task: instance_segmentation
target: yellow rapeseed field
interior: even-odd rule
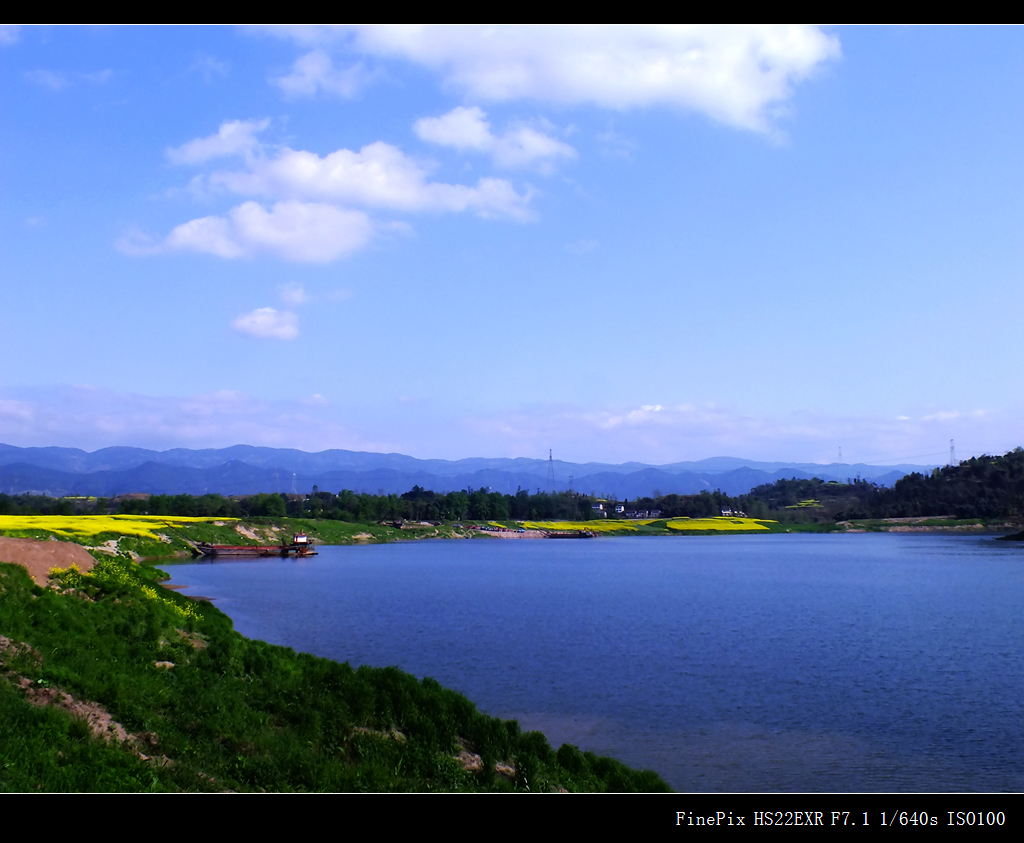
[[[666,525],[670,530],[685,531],[712,531],[719,532],[768,530],[767,521],[749,518],[729,517],[714,517],[710,518],[678,518],[667,520]],[[620,520],[619,519],[581,522],[560,521],[522,522],[522,526],[528,529],[552,531],[564,531],[587,530],[598,533],[607,532],[636,531],[639,526],[645,526],[655,523],[658,519]]]
[[[625,531],[635,531],[638,525],[652,523],[648,521],[622,521],[618,520],[610,521],[595,521],[582,522],[560,521],[522,521],[522,526],[526,529],[550,531],[569,531],[588,530],[594,532]]]
[[[0,515],[0,533],[35,531],[48,532],[66,539],[78,540],[106,533],[135,536],[159,540],[158,532],[162,529],[194,523],[233,522],[239,520],[229,518],[127,515],[23,516]]]
[[[673,519],[667,522],[667,527],[672,530],[687,531],[753,531],[769,529],[764,521],[750,518],[743,518],[724,516],[708,518],[685,518]]]

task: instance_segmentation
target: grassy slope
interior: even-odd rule
[[[117,558],[100,564],[91,576],[66,575],[64,593],[35,586],[21,567],[0,563],[0,635],[30,645],[38,654],[0,651],[0,791],[122,791],[265,790],[269,791],[574,790],[668,790],[656,773],[636,771],[565,745],[556,754],[540,733],[520,733],[517,723],[481,715],[469,700],[429,679],[419,680],[396,669],[356,668],[245,638],[233,631],[230,619],[209,604],[196,605],[154,582],[159,572]],[[107,743],[90,735],[84,723],[57,709],[32,706],[16,683],[24,676],[36,688],[52,687],[104,706],[129,732],[142,736],[145,754],[172,762],[143,761],[125,744]],[[483,758],[481,773],[465,772],[454,757],[464,745]],[[495,761],[514,764],[515,779],[495,776]],[[174,662],[171,669],[158,668],[155,662]]]

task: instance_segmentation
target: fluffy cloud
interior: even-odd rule
[[[222,216],[206,216],[178,225],[161,241],[133,230],[120,237],[115,246],[126,254],[145,255],[182,250],[200,251],[226,258],[246,258],[268,253],[292,261],[324,263],[335,260],[365,246],[377,230],[401,231],[408,227],[400,221],[375,224],[365,212],[342,207],[354,205],[400,212],[474,212],[481,216],[529,220],[532,191],[518,192],[507,180],[485,176],[472,186],[431,181],[426,168],[394,146],[379,141],[357,151],[341,149],[322,157],[309,151],[267,147],[256,136],[269,125],[269,120],[225,121],[216,134],[187,142],[166,152],[173,163],[198,165],[218,157],[242,157],[246,168],[197,176],[192,185],[195,193],[208,196],[220,190],[277,201],[268,208],[255,201],[246,201]]]
[[[290,73],[272,80],[288,97],[314,96],[321,91],[350,99],[360,90],[369,79],[369,75],[361,65],[357,64],[340,70],[335,67],[330,56],[321,50],[314,50],[296,60]]]
[[[0,24],[0,45],[5,46],[13,45],[19,40],[20,30],[20,25]]]
[[[232,322],[232,328],[237,331],[261,339],[269,338],[287,340],[293,339],[298,336],[298,316],[291,312],[281,312],[266,306],[241,315]]]
[[[496,139],[492,133],[484,111],[478,107],[458,107],[440,117],[423,118],[414,123],[414,130],[421,139],[436,144],[453,147],[459,150],[475,150],[482,151],[492,149]]]
[[[373,236],[373,224],[365,213],[322,204],[285,201],[276,203],[268,210],[251,200],[233,208],[226,217],[212,216],[192,220],[173,229],[161,246],[161,251],[188,250],[210,253],[226,258],[253,257],[263,252],[293,261],[321,263],[329,262],[363,247]]]
[[[519,194],[508,181],[495,178],[481,178],[474,187],[428,181],[426,169],[395,146],[382,142],[374,142],[357,151],[341,149],[322,157],[312,152],[284,148],[275,156],[252,161],[246,171],[214,173],[210,179],[211,184],[223,186],[239,194],[340,202],[390,210],[446,212],[474,211],[483,216],[503,216],[521,219],[529,217],[530,193]]]
[[[572,147],[534,128],[523,126],[516,127],[499,136],[492,132],[484,111],[478,107],[458,107],[440,117],[422,118],[415,123],[414,129],[420,138],[429,142],[458,149],[482,152],[492,155],[496,164],[504,168],[536,166],[548,170],[555,160],[575,157],[576,153]]]
[[[235,121],[224,122],[215,135],[192,140],[178,147],[167,150],[167,155],[172,162],[178,164],[199,164],[216,157],[250,154],[260,145],[256,135],[266,129],[270,122],[268,118],[263,120]]]
[[[588,103],[616,109],[660,105],[692,109],[734,127],[769,132],[774,110],[791,96],[792,88],[826,62],[840,57],[839,40],[810,25],[714,26],[692,25],[564,25],[558,26],[346,25],[335,27],[294,27],[268,30],[307,45],[337,45],[364,55],[408,60],[440,72],[448,84],[481,101],[524,99],[571,104]]]

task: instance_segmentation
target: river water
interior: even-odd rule
[[[749,792],[802,791],[1024,791],[1024,590],[1024,547],[983,537],[893,534],[611,538],[575,541],[454,540],[321,548],[318,558],[177,564],[167,568],[186,592],[213,597],[242,634],[355,665],[394,666],[462,692],[490,715],[518,719],[524,730],[541,729],[556,749],[564,741],[659,773],[677,790]]]

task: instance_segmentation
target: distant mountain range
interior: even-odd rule
[[[128,447],[111,447],[92,452],[60,447],[24,448],[0,444],[0,492],[9,494],[38,493],[56,497],[78,495],[111,497],[126,493],[243,495],[264,492],[309,493],[315,485],[324,490],[402,494],[417,485],[437,492],[483,488],[503,492],[550,490],[549,461],[528,458],[504,459],[423,460],[403,455],[335,450],[312,452],[239,445],[221,449],[155,451]],[[888,487],[910,471],[930,471],[930,466],[901,465],[884,467],[865,465],[761,462],[729,457],[656,466],[639,463],[609,464],[554,461],[555,491],[569,489],[622,500],[660,493],[691,494],[718,489],[730,495],[742,495],[755,486],[788,477],[845,480],[858,476]]]

